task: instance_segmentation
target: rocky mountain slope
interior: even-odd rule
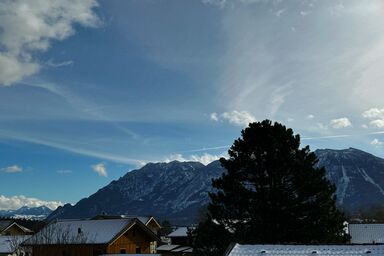
[[[223,171],[218,161],[212,163],[206,166],[198,162],[180,162],[174,161],[169,163],[149,163],[140,169],[129,172],[118,180],[112,182],[89,197],[81,200],[74,207],[68,204],[60,207],[50,215],[48,219],[63,218],[79,218],[90,217],[104,212],[110,214],[147,215],[153,215],[161,219],[169,219],[176,223],[185,223],[195,216],[199,208],[208,203],[208,191],[211,191],[211,179],[220,175]]]
[[[67,205],[59,208],[50,215],[48,219],[61,218],[79,218],[90,217],[104,212],[108,214],[153,215],[161,219],[167,219],[175,223],[183,224],[194,221],[199,209],[209,201],[207,192],[212,191],[211,179],[220,176],[224,170],[217,161],[205,166],[197,162],[179,162],[175,161],[170,163],[150,163],[140,169],[129,172],[118,180],[112,182],[89,197],[81,200],[75,206]],[[315,151],[319,159],[319,166],[325,166],[328,178],[336,184],[338,204],[349,211],[353,211],[363,207],[384,202],[384,160],[362,151],[350,148],[345,150],[335,150],[327,149]]]
[[[338,204],[347,211],[355,211],[362,208],[380,204],[384,204],[384,159],[372,155],[363,151],[352,148],[342,150],[334,150],[328,149],[315,151],[319,160],[318,165],[325,166],[327,177],[336,185],[337,189],[336,195]]]

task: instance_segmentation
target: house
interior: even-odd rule
[[[0,236],[0,256],[4,256],[23,255],[28,255],[28,253],[19,245],[27,239],[31,237],[30,235],[24,236],[16,235],[18,236]]]
[[[224,256],[255,256],[259,255],[270,256],[306,256],[310,255],[327,256],[362,256],[366,255],[375,256],[384,255],[384,245],[265,245],[261,244],[249,245],[232,244],[227,250]]]
[[[164,256],[189,255],[193,254],[192,253],[192,249],[190,241],[188,234],[190,228],[186,227],[179,227],[174,230],[174,231],[167,235],[167,238],[171,239],[169,244],[160,245],[157,249],[157,252]]]
[[[152,230],[155,234],[159,235],[159,231],[161,230],[161,226],[156,219],[152,216],[144,216],[124,215],[113,215],[99,214],[101,215],[97,215],[91,219],[94,220],[100,220],[111,219],[136,218],[142,222],[145,225]]]
[[[190,245],[190,240],[188,234],[188,233],[190,229],[189,227],[178,227],[178,228],[166,236],[169,237],[171,240],[171,244],[186,245]]]
[[[157,248],[157,252],[163,256],[179,256],[177,255],[183,256],[192,255],[192,247],[188,246],[175,245],[171,244],[170,245],[166,244],[158,247]]]
[[[349,241],[353,244],[373,244],[384,243],[384,224],[373,223],[365,224],[357,223],[359,224],[349,224],[348,227],[348,232],[351,237],[351,241]]]
[[[0,236],[5,236],[24,235],[30,235],[34,232],[33,231],[17,223],[13,220],[0,220]]]
[[[147,254],[156,253],[156,249],[159,239],[155,233],[137,218],[121,218],[123,219],[63,220],[55,222],[48,225],[22,244],[23,246],[31,248],[33,256],[44,256],[59,255],[65,256],[69,255],[74,256],[93,256],[105,254]]]

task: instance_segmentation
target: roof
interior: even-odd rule
[[[8,227],[13,223],[15,222],[12,220],[0,220],[0,232],[1,232]]]
[[[55,244],[59,243],[63,244],[108,244],[111,242],[124,232],[131,228],[134,224],[141,226],[149,234],[155,237],[155,235],[143,224],[135,218],[125,219],[90,220],[65,220],[52,223],[45,227],[39,232],[24,243],[28,245],[49,244]]]
[[[0,254],[13,253],[15,248],[14,247],[18,245],[27,239],[31,237],[32,236],[0,236]]]
[[[384,224],[349,224],[348,226],[350,237],[351,235],[351,243],[356,244],[382,243],[384,243]]]
[[[28,233],[33,233],[33,231],[19,224],[13,220],[3,220],[1,221],[0,222],[0,232],[4,232],[8,229],[15,225],[23,231],[23,232]]]
[[[172,245],[173,244],[169,245],[162,245],[158,247],[157,246],[157,251],[160,252],[192,252],[192,248],[188,246]]]
[[[157,248],[158,251],[170,251],[180,246],[178,245],[170,245],[164,244],[166,245],[162,245],[158,247]]]
[[[187,237],[188,235],[188,228],[186,227],[178,227],[176,230],[167,235],[169,237]]]
[[[229,256],[254,256],[258,255],[273,256],[304,256],[312,255],[331,256],[335,255],[340,256],[362,256],[368,254],[372,256],[384,255],[384,245],[259,245],[261,244],[253,245],[245,245],[235,244],[232,249],[229,250],[226,255]]]

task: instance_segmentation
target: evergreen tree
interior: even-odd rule
[[[227,171],[219,178],[212,181],[216,192],[210,194],[211,202],[208,207],[208,221],[201,223],[195,233],[195,250],[203,255],[200,249],[204,243],[211,244],[210,240],[199,236],[204,225],[209,225],[215,227],[207,230],[225,229],[232,242],[247,243],[337,243],[347,242],[348,236],[343,233],[344,215],[336,208],[335,187],[326,179],[324,168],[316,168],[317,159],[314,153],[310,151],[308,146],[300,149],[300,135],[294,135],[292,130],[278,123],[273,124],[268,119],[261,122],[252,123],[242,131],[241,138],[235,140],[229,151],[229,159],[219,159]],[[212,232],[204,237],[215,237],[218,233]],[[218,248],[217,244],[210,246]],[[209,219],[214,220],[209,223]]]

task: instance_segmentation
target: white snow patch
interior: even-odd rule
[[[373,179],[369,176],[363,168],[361,170],[359,167],[359,170],[361,174],[365,180],[366,181],[372,184],[378,188],[380,192],[384,195],[384,191],[379,184],[375,183]]]
[[[341,182],[340,187],[341,188],[339,194],[339,196],[340,204],[342,204],[345,197],[346,192],[350,181],[350,179],[347,174],[347,172],[343,165],[341,166],[342,170],[342,175],[343,175],[340,181]]]

